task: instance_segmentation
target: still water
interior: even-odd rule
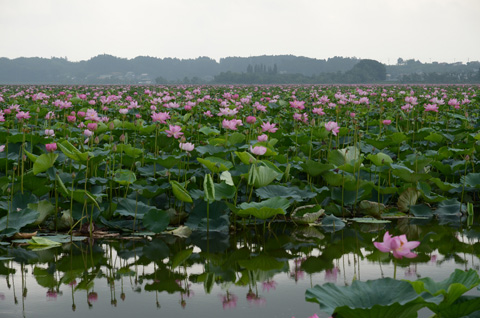
[[[309,317],[316,313],[321,317],[330,317],[319,309],[319,305],[305,300],[305,291],[317,284],[322,285],[328,282],[343,286],[350,285],[355,280],[365,281],[385,277],[413,280],[427,276],[436,281],[444,280],[456,269],[479,271],[480,233],[478,225],[468,227],[462,224],[442,225],[421,220],[400,220],[389,224],[352,224],[341,230],[316,227],[293,227],[279,222],[264,231],[263,227],[251,228],[234,233],[195,232],[188,237],[142,235],[131,237],[76,241],[45,250],[33,250],[19,244],[0,246],[0,318],[30,317],[129,317],[260,317]],[[386,230],[394,235],[407,234],[408,239],[421,241],[416,258],[398,260],[394,270],[394,260],[391,255],[378,251],[373,245],[373,241],[381,241]],[[418,317],[429,317],[433,313],[422,308]],[[480,291],[475,287],[469,294],[480,297]]]

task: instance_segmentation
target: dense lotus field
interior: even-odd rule
[[[340,226],[347,217],[360,222],[380,222],[383,218],[402,217],[435,217],[446,223],[473,218],[480,187],[480,167],[476,154],[479,145],[480,86],[468,86],[156,86],[152,87],[130,86],[1,86],[0,92],[0,236],[5,237],[36,230],[93,233],[100,230],[161,232],[182,225],[194,230],[227,231],[246,224],[285,221]]]

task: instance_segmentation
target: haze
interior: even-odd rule
[[[96,55],[105,53],[124,58],[140,56],[191,58],[206,56],[217,59],[229,56],[245,56],[289,54],[322,59],[338,56],[375,59],[385,64],[395,64],[398,58],[417,59],[423,62],[464,62],[480,59],[480,0],[296,0],[192,0],[160,1],[140,0],[134,1],[112,0],[0,0],[0,57],[66,57],[71,61],[87,60]]]

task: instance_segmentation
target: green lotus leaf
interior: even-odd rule
[[[227,171],[225,171],[220,174],[220,180],[225,181],[226,184],[232,186],[234,186],[235,185],[233,181],[231,173]]]
[[[23,227],[35,223],[41,214],[37,211],[33,210],[29,208],[26,208],[19,211],[14,210],[13,212],[10,212],[8,216],[6,215],[0,219],[0,234],[4,230],[8,230],[4,233],[9,233],[14,234],[20,231]],[[8,217],[8,222],[6,221]]]
[[[210,128],[210,127],[205,126],[199,129],[199,131],[205,135],[210,136],[215,136],[220,134],[220,131],[214,128]]]
[[[222,183],[216,183],[214,184],[214,188],[215,200],[230,199],[234,198],[236,193],[236,187],[232,186],[229,185],[224,182],[220,182]]]
[[[121,198],[118,200],[117,209],[115,210],[115,214],[130,217],[135,217],[142,220],[146,213],[155,208],[156,207],[149,206],[140,201],[135,200],[127,198]]]
[[[37,237],[35,236],[27,242],[32,246],[61,246],[62,244],[56,241],[51,240],[47,238],[41,237]]]
[[[414,216],[419,217],[432,217],[433,215],[433,211],[427,205],[423,204],[419,204],[417,205],[411,205],[410,207],[410,211]]]
[[[315,223],[313,222],[317,221],[325,212],[324,208],[323,210],[320,205],[305,205],[307,206],[302,206],[297,208],[291,213],[291,217],[292,219],[295,223],[306,224]]]
[[[189,194],[181,184],[176,181],[172,180],[170,183],[172,187],[173,194],[174,194],[176,198],[184,202],[190,203],[194,202],[193,201]]]
[[[202,164],[213,173],[218,173],[229,170],[233,167],[233,164],[229,161],[216,157],[209,157],[205,158],[196,158],[198,159],[196,160]]]
[[[415,205],[417,201],[419,196],[419,192],[417,189],[413,188],[409,188],[400,194],[397,204],[397,207],[398,205],[400,211],[404,212],[408,211],[411,205]]]
[[[204,197],[207,202],[211,202],[215,201],[215,186],[211,174],[207,174],[206,176],[205,174],[204,182],[203,187],[204,185]]]
[[[359,210],[362,214],[375,217],[376,218],[381,218],[381,216],[385,209],[385,205],[382,203],[375,202],[366,200],[364,200],[360,202],[359,206]]]
[[[393,162],[392,158],[388,155],[380,152],[374,155],[370,154],[366,157],[375,165],[378,166],[382,166]]]
[[[252,155],[248,152],[238,152],[236,151],[235,153],[240,160],[241,160],[243,164],[249,165],[257,162],[257,159]]]
[[[241,133],[236,132],[228,136],[228,144],[233,146],[234,145],[242,143],[246,138],[246,136],[245,135]]]
[[[166,211],[155,209],[151,209],[143,215],[143,221],[142,219],[143,224],[146,229],[155,233],[161,233],[166,229],[169,224],[170,220],[170,215]]]
[[[469,173],[465,176],[462,176],[461,180],[461,184],[465,184],[466,186],[476,188],[480,188],[480,173]]]
[[[451,199],[440,202],[438,205],[438,207],[434,212],[434,214],[440,216],[457,216],[461,215],[462,211],[461,203],[459,202],[455,199]]]
[[[301,164],[301,168],[302,167],[304,172],[308,173],[310,176],[315,177],[327,171],[335,168],[336,167],[332,164],[323,164],[313,160],[307,160],[305,163]]]
[[[336,317],[354,317],[358,318],[385,317],[408,318],[417,317],[417,311],[426,306],[427,302],[424,298],[434,300],[426,293],[418,294],[409,282],[396,280],[389,278],[382,278],[365,282],[354,280],[351,286],[339,286],[329,283],[311,288],[306,291],[306,300],[319,303],[320,309],[330,314],[335,314]]]
[[[253,216],[257,218],[265,220],[279,214],[286,214],[286,209],[290,206],[290,202],[287,198],[274,197],[267,200],[259,202],[244,203],[240,204],[238,212],[237,212],[239,216],[244,217]]]
[[[345,222],[333,215],[328,215],[322,219],[322,227],[323,227],[329,231],[337,231],[343,229],[345,226]]]
[[[136,181],[136,177],[135,173],[130,170],[121,169],[116,171],[114,177],[114,181],[120,184],[121,185],[127,185],[131,184]]]
[[[449,305],[453,304],[459,297],[469,290],[479,285],[480,283],[480,278],[476,270],[472,269],[466,272],[457,268],[448,278],[440,282],[433,281],[429,276],[415,281],[410,282],[417,293],[427,292],[435,296],[439,295],[443,295],[444,297],[442,304]]]
[[[294,200],[298,202],[316,197],[317,193],[311,192],[307,190],[302,190],[295,186],[291,187],[284,186],[278,185],[269,185],[256,190],[255,189],[255,193],[262,199],[266,199],[274,197],[292,198]]]

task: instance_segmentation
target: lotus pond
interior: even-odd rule
[[[8,295],[11,279],[22,283],[20,297],[24,302],[26,281],[32,281],[36,290],[47,289],[48,300],[65,294],[68,285],[73,297],[82,290],[89,308],[98,296],[110,291],[113,306],[117,304],[118,284],[128,280],[133,292],[127,299],[152,291],[159,298],[188,301],[190,284],[197,295],[216,295],[226,307],[241,304],[238,295],[247,294],[243,307],[263,303],[258,287],[289,295],[287,300],[275,297],[267,315],[308,317],[316,312],[340,317],[361,316],[356,302],[346,305],[336,300],[375,298],[369,291],[398,290],[402,300],[381,298],[377,304],[364,304],[364,310],[382,310],[377,315],[398,317],[399,307],[406,317],[415,317],[420,309],[448,317],[447,307],[468,317],[479,300],[462,294],[477,290],[478,241],[475,221],[480,183],[479,162],[475,155],[480,146],[480,86],[151,86],[1,86],[0,91],[0,237],[4,261],[2,272],[7,277]],[[400,269],[430,266],[424,280],[411,283],[400,280]],[[334,285],[314,286],[326,272],[341,269],[345,289],[335,289]],[[281,284],[293,267],[309,275],[309,285]],[[448,248],[433,243],[441,228],[451,232],[452,241]],[[427,261],[439,250],[445,259],[437,275]],[[471,247],[459,262],[457,240]],[[77,269],[73,274],[57,267],[63,259]],[[298,303],[282,308],[297,287]],[[437,227],[435,231],[414,230],[421,222]],[[367,283],[367,279],[377,279],[393,269],[392,277]],[[253,315],[265,315],[267,307],[261,307]],[[131,238],[113,242],[114,237]],[[330,300],[326,295],[338,295]],[[319,302],[316,306],[306,300]]]
[[[64,243],[58,247],[32,246],[19,241],[12,245],[0,246],[0,316],[8,318],[19,317],[130,317],[134,315],[176,317],[246,317],[310,317],[316,314],[320,317],[329,317],[336,310],[336,317],[418,317],[433,317],[479,317],[480,297],[478,270],[480,265],[480,227],[478,222],[468,227],[459,223],[448,226],[422,219],[403,219],[391,223],[375,224],[352,223],[342,229],[326,226],[297,227],[281,222],[274,222],[268,231],[264,233],[261,225],[229,234],[225,232],[193,233],[187,237],[181,237],[186,233],[164,234],[153,237],[142,235],[114,239],[108,238],[93,240],[59,235],[46,238]],[[394,234],[405,233],[411,238],[420,240],[416,258],[397,259],[374,248],[373,241],[380,241],[386,229]]]

